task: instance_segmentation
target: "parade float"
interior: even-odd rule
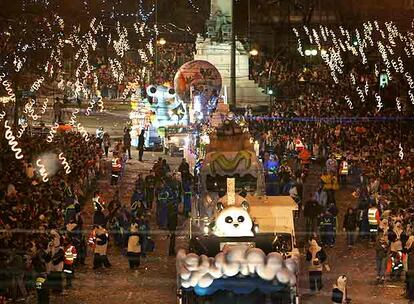
[[[211,124],[207,131],[209,143],[205,145],[205,153],[199,174],[200,184],[200,195],[194,206],[189,223],[189,253],[180,252],[177,257],[178,289],[179,303],[297,303],[296,278],[299,252],[296,246],[294,214],[297,210],[297,205],[290,196],[278,196],[272,197],[263,195],[264,183],[264,175],[262,165],[257,156],[253,141],[246,129],[245,122],[237,118],[230,112],[217,113],[211,119]]]
[[[177,255],[178,303],[266,303],[289,304],[298,303],[297,284],[297,278],[299,263],[299,252],[295,245],[295,237],[293,215],[296,205],[290,197],[279,197],[275,199],[270,199],[266,197],[256,197],[251,195],[241,196],[235,193],[234,180],[229,178],[229,190],[225,196],[216,200],[214,214],[209,217],[193,219],[190,228],[190,237],[189,254],[181,250]]]
[[[182,101],[176,98],[175,90],[166,86],[161,85],[159,86],[151,85],[146,88],[146,95],[145,99],[137,90],[131,95],[131,103],[132,111],[130,114],[131,123],[132,144],[138,146],[138,137],[142,130],[145,130],[145,148],[153,148],[162,144],[166,135],[166,129],[171,126],[186,126],[188,123],[188,114],[187,105]]]

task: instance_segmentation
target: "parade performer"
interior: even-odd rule
[[[168,190],[168,187],[166,186],[164,181],[162,181],[158,190],[157,203],[157,223],[160,228],[162,228],[166,227],[167,221],[167,205],[170,194]]]
[[[131,270],[138,268],[140,265],[140,261],[141,249],[139,231],[139,225],[136,223],[132,223],[130,227],[128,242],[127,257],[128,255],[129,266]]]
[[[105,228],[100,225],[99,224],[95,230],[95,240],[94,247],[95,245],[94,254],[94,260],[93,265],[94,263],[93,269],[98,269],[104,266],[107,268],[111,267],[111,265],[107,257],[107,248],[109,240],[109,235]]]

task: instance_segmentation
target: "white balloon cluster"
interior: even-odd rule
[[[266,256],[264,252],[258,248],[251,248],[247,246],[232,246],[217,254],[214,258],[203,255],[199,256],[193,253],[186,254],[184,250],[180,250],[177,255],[177,272],[181,279],[181,286],[185,288],[198,286],[202,288],[207,288],[217,279],[240,275],[245,277],[250,276],[258,276],[264,280],[269,281],[276,281],[282,284],[293,286],[296,284],[296,277],[298,270],[298,261],[297,257],[284,260],[281,254],[274,252],[270,253]]]
[[[18,142],[16,141],[11,128],[8,124],[8,123],[7,119],[4,124],[6,130],[5,133],[5,137],[8,141],[8,143],[12,151],[15,152],[15,158],[17,159],[21,159],[23,158],[22,151],[21,149],[16,146],[18,146]]]

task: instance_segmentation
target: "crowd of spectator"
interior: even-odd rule
[[[81,218],[69,218],[75,205],[79,209],[88,192],[102,169],[102,151],[93,136],[88,142],[76,131],[57,132],[52,143],[47,142],[45,136],[32,134],[25,132],[18,142],[18,147],[22,149],[23,159],[17,159],[4,138],[5,129],[1,127],[0,160],[0,169],[2,173],[0,180],[0,278],[0,297],[16,300],[26,297],[30,288],[34,288],[35,280],[42,272],[46,272],[47,264],[53,263],[53,253],[50,257],[50,251],[56,235],[64,236],[69,232],[66,225],[77,223],[80,230],[82,223]],[[44,182],[35,162],[40,158],[48,171],[48,181]],[[57,155],[64,153],[70,167],[71,173],[67,175]],[[49,260],[45,257],[49,254]]]

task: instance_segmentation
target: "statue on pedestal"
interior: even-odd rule
[[[212,0],[211,5],[211,16],[207,22],[207,27],[208,37],[213,41],[218,42],[222,42],[229,41],[231,37],[231,4],[229,9],[229,4],[222,1],[216,0],[217,1]]]

